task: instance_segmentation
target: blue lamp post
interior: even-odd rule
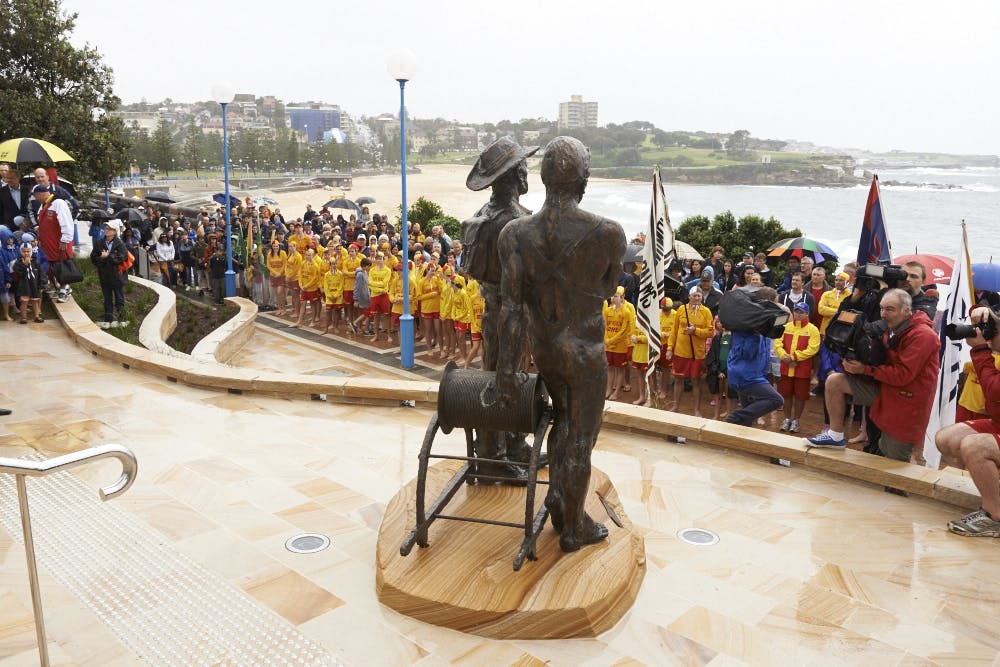
[[[222,112],[224,181],[225,187],[226,246],[227,266],[227,271],[225,275],[225,288],[227,297],[234,297],[236,292],[236,279],[232,261],[232,242],[229,170],[225,167],[229,164],[228,149],[227,118],[227,107],[234,97],[234,92],[231,85],[222,81],[212,88],[212,98],[220,104]]]
[[[407,216],[406,173],[405,83],[411,80],[417,69],[415,56],[411,51],[403,49],[390,54],[387,64],[387,70],[391,77],[399,82],[400,94],[400,137],[401,159],[402,205],[402,217],[401,228],[403,260],[402,270],[403,290],[403,312],[400,318],[400,339],[401,367],[411,369],[414,365],[414,324],[410,308],[408,227]]]

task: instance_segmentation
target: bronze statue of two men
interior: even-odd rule
[[[493,187],[491,200],[461,227],[466,269],[478,281],[486,303],[483,319],[484,370],[495,370],[499,410],[516,403],[519,381],[524,378],[522,366],[526,342],[553,403],[553,423],[547,441],[551,484],[545,501],[564,552],[606,539],[607,529],[584,511],[591,470],[591,453],[601,426],[607,370],[604,348],[603,300],[613,294],[620,276],[626,241],[621,225],[578,208],[589,178],[589,153],[584,145],[572,137],[557,137],[545,147],[540,174],[547,193],[541,209],[536,215],[519,204],[519,196],[527,192],[527,159],[538,147],[522,148],[510,139],[500,139],[483,152],[466,182],[473,191]],[[507,434],[478,433],[477,454],[485,458],[521,460],[524,449]]]

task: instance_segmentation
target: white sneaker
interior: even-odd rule
[[[787,432],[790,430],[791,426],[793,420],[789,418],[785,418],[782,423],[779,430],[782,432]]]
[[[102,321],[97,322],[97,325],[100,329],[105,330],[109,329],[111,327],[111,323],[102,320]]]
[[[788,430],[793,433],[798,433],[800,430],[800,419],[792,419],[790,424]]]

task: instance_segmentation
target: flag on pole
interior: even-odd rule
[[[873,178],[866,206],[859,246],[857,262],[860,267],[868,263],[891,262],[891,247],[888,239],[884,213],[881,201],[877,174]]]
[[[958,383],[964,358],[968,358],[968,347],[964,341],[952,341],[944,335],[947,324],[969,324],[969,316],[975,302],[972,281],[971,264],[968,249],[966,226],[962,223],[962,239],[958,255],[956,259],[941,323],[940,371],[930,421],[925,435],[924,454],[928,467],[939,468],[940,454],[933,439],[938,430],[955,422],[956,407],[958,403]]]
[[[670,224],[667,204],[658,167],[653,171],[653,189],[648,227],[645,234],[642,258],[643,264],[639,280],[638,308],[636,314],[637,326],[647,338],[649,351],[647,377],[653,373],[661,353],[659,305],[664,295],[664,279],[667,264],[673,259],[674,235]]]

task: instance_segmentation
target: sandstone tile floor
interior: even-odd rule
[[[52,664],[109,665],[161,664],[145,645],[140,632],[208,632],[179,616],[187,598],[213,600],[215,615],[226,618],[229,604],[271,628],[277,647],[317,648],[313,658],[353,665],[931,665],[1000,665],[1000,582],[1000,541],[956,538],[944,526],[959,510],[929,500],[888,495],[875,487],[695,443],[681,444],[609,430],[601,435],[593,461],[610,476],[631,519],[645,535],[648,571],[635,605],[616,627],[595,639],[555,641],[495,641],[430,626],[383,608],[375,598],[373,561],[377,530],[384,506],[416,470],[416,456],[429,415],[419,409],[362,407],[192,389],[99,360],[71,344],[56,321],[20,327],[0,322],[0,405],[15,411],[0,421],[0,456],[50,456],[112,441],[131,448],[139,459],[139,479],[123,497],[101,504],[95,489],[118,477],[117,463],[102,462],[74,470],[58,488],[80,488],[96,501],[62,506],[38,479],[27,481],[39,532],[49,519],[69,528],[79,521],[104,557],[93,565],[86,586],[140,597],[146,604],[137,622],[100,611],[54,570],[40,568]],[[0,500],[8,512],[0,538],[0,666],[36,664],[30,596],[20,535],[10,527],[11,483]],[[329,368],[350,374],[369,373],[367,365],[267,333],[237,358],[238,364],[306,372]],[[227,640],[250,651],[243,657],[186,655],[191,664],[264,664],[270,654],[234,626]],[[38,538],[50,563],[90,562],[74,545],[53,534]],[[283,543],[299,532],[321,532],[333,540],[329,548],[313,556],[290,553]],[[694,547],[677,540],[675,533],[685,527],[704,527],[721,535],[717,546]],[[462,434],[455,432],[443,442],[461,452]],[[178,597],[155,597],[167,582]],[[115,542],[118,534],[135,536],[127,546]],[[137,572],[119,571],[132,562]]]

